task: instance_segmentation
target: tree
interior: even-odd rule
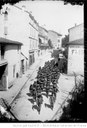
[[[52,42],[49,38],[48,42],[49,48],[51,48],[52,50],[53,46]]]
[[[67,107],[63,107],[63,113],[61,117],[60,118],[59,122],[82,122],[86,121],[85,114],[84,115],[85,111],[84,106],[85,106],[85,102],[84,97],[85,99],[85,94],[84,83],[83,83],[79,81],[78,89],[77,87],[74,91],[74,92],[71,93],[72,97],[72,98],[68,100],[68,104],[69,103]]]
[[[69,42],[69,35],[65,35],[65,36],[62,40],[62,47],[67,47],[67,43]]]

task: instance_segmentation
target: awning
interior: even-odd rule
[[[9,39],[3,38],[1,36],[0,41],[0,43],[3,44],[10,44],[19,45],[23,45],[23,44],[17,41],[14,41]]]

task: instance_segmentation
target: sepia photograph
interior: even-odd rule
[[[0,122],[8,122],[12,123],[19,122],[29,122],[48,123],[52,122],[59,123],[80,123],[87,122],[86,118],[84,114],[85,112],[84,108],[85,102],[84,71],[84,3],[77,4],[73,4],[66,2],[62,0],[57,1],[49,0],[32,0],[20,0],[13,2],[10,0],[4,0],[0,5]]]

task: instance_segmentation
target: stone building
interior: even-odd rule
[[[68,69],[67,67],[68,71],[68,74],[74,74],[72,73],[80,74],[84,74],[84,28],[83,24],[78,24],[80,25],[76,25],[68,30],[69,34],[69,38],[68,49]]]
[[[48,33],[48,37],[52,42],[54,49],[58,49],[57,48],[61,49],[62,45],[62,35],[52,30],[49,30]]]

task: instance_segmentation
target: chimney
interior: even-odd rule
[[[75,28],[77,26],[76,22],[75,24]]]

